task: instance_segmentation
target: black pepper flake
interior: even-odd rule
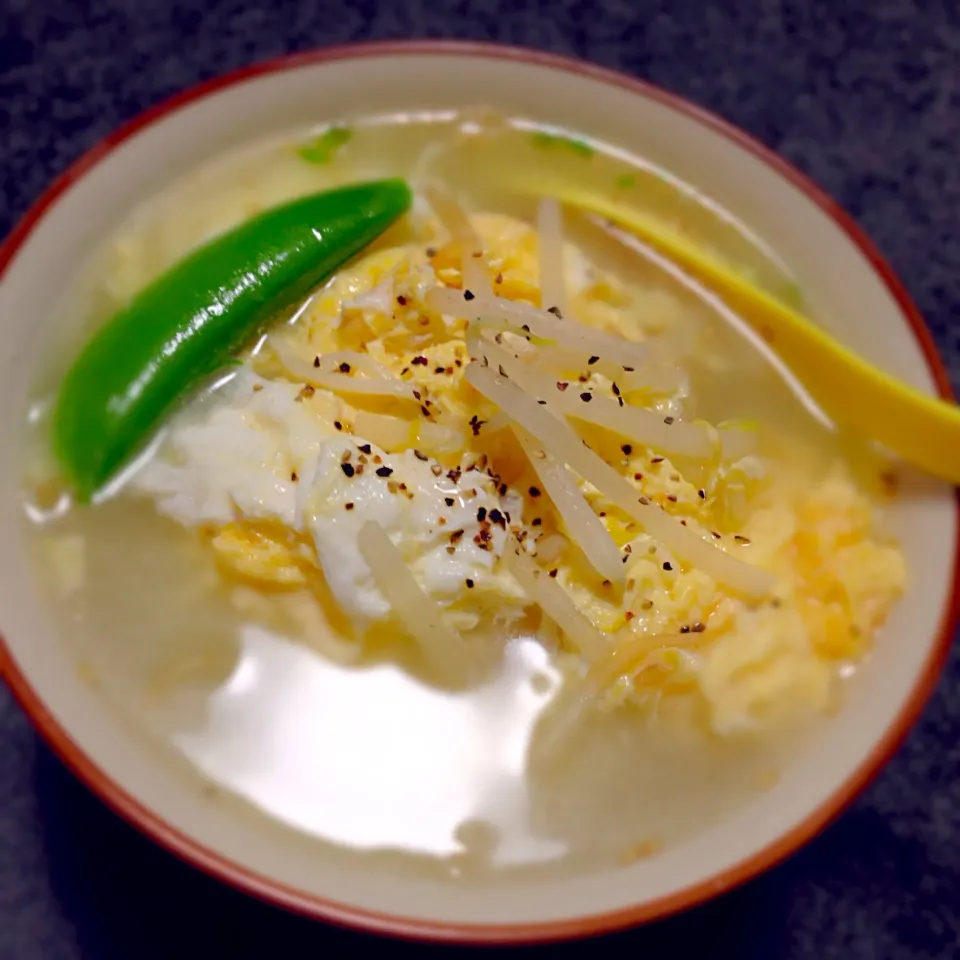
[[[377,475],[384,478],[389,476],[393,474],[393,469],[386,466],[382,466],[377,469],[376,472]]]
[[[479,435],[481,427],[485,421],[481,421],[475,413],[469,422],[474,436]]]
[[[368,443],[364,443],[366,444],[358,445],[358,449],[363,453],[369,455],[372,451],[372,446]]]
[[[650,500],[646,496],[642,496],[637,500],[640,504],[645,506],[650,504]]]
[[[673,570],[672,564],[668,561],[664,561],[662,565],[662,570],[669,572]]]
[[[616,382],[612,382],[612,391],[615,396],[619,397],[621,392]]]
[[[319,356],[315,356],[313,363],[314,368],[319,368],[320,366],[320,358]]]
[[[590,356],[588,360],[588,365],[593,365],[599,361],[599,357],[597,356]]]
[[[490,522],[499,525],[504,529],[506,529],[506,522],[505,518],[499,509],[494,508],[490,511],[489,516]]]
[[[550,571],[549,572],[549,576],[552,578],[556,578],[558,574],[558,570],[559,569],[555,568]]]
[[[536,517],[532,519],[531,524],[533,526],[540,526],[542,523],[542,519],[538,517]]]
[[[437,249],[432,247],[427,247],[425,251],[427,257],[432,258],[437,256]]]
[[[635,368],[628,366],[623,366],[623,370],[626,372],[634,372]]]
[[[714,539],[721,539],[721,535],[717,532],[711,530],[711,534]]]
[[[434,373],[438,375],[440,374],[444,374],[445,373],[445,369],[443,366],[439,366],[435,368]]]
[[[624,617],[625,615],[625,620],[628,621],[632,620],[635,616],[633,612],[629,610],[625,612]]]
[[[740,535],[734,535],[734,540],[741,543],[746,544],[750,544],[752,541],[748,538],[744,536]]]
[[[680,634],[689,634],[691,631],[691,627],[688,625],[683,625],[680,629]]]
[[[459,529],[452,532],[449,537],[451,543],[455,543],[459,541],[463,536],[465,532],[465,529]]]
[[[560,310],[558,306],[553,306],[549,308],[547,312],[552,314],[559,319],[562,319],[562,315]]]
[[[415,399],[419,401],[422,399],[422,394],[417,390],[413,390],[412,393]]]
[[[445,504],[449,507],[453,506],[455,502],[454,498],[449,497],[445,497],[444,500]]]
[[[701,500],[705,500],[706,496],[705,490],[703,489],[699,489],[698,491],[698,495]]]
[[[580,394],[580,399],[584,402],[590,402],[592,399],[592,394],[589,392],[584,392]]]
[[[678,502],[678,500],[677,496],[670,494],[671,495],[667,495],[667,500],[674,503]]]
[[[351,369],[350,364],[345,361],[340,363],[338,368],[339,372],[346,374],[350,373]]]
[[[675,422],[675,418],[671,416],[668,416],[664,418],[664,423],[667,425],[671,425]]]
[[[396,298],[397,303],[401,306],[405,306],[407,302],[406,297],[402,295],[398,295]]]
[[[529,487],[529,492],[530,496],[535,498],[541,495],[540,489],[535,486]]]
[[[505,378],[508,378],[508,375],[502,365],[503,364],[498,364],[498,371],[500,375]]]
[[[411,363],[414,365],[426,365],[428,362],[426,357],[421,355],[413,357]]]
[[[482,522],[486,519],[487,511],[485,507],[482,506],[478,508],[477,514],[477,518],[478,522]]]
[[[462,472],[460,467],[455,467],[447,472],[447,476],[453,483],[457,483],[461,478]]]
[[[339,421],[334,421],[335,430],[342,431],[343,427],[341,422]]]
[[[455,364],[457,368],[461,368],[462,366],[462,361],[458,358],[456,359],[455,360]]]
[[[471,590],[474,586],[474,582],[472,579],[468,578],[465,581],[466,587]]]
[[[504,280],[504,278],[502,272],[499,272],[496,277],[495,279],[495,283],[498,284],[502,284]]]
[[[291,480],[291,481],[296,482],[298,481],[298,475],[296,471],[292,471],[290,476]]]
[[[426,405],[421,405],[421,411],[425,418],[429,418],[431,415],[429,410]]]
[[[506,483],[501,483],[498,488],[498,492],[500,496],[505,496],[508,489]]]
[[[655,458],[651,458],[650,463],[653,464],[658,464],[662,462],[663,462],[664,458],[662,457],[653,457]]]
[[[475,295],[469,290],[464,290],[463,295],[464,300],[469,301],[475,299]]]
[[[408,367],[404,367],[401,371],[401,377],[408,375],[410,371]]]
[[[353,477],[355,473],[354,467],[348,462],[341,462],[341,468],[344,474],[348,477]]]
[[[622,397],[617,397],[619,405],[622,408],[624,406],[624,402]]]
[[[628,456],[632,454],[632,446],[629,444],[624,444],[620,447],[623,453]]]

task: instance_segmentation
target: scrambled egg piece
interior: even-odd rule
[[[608,640],[612,656],[622,644],[650,638],[650,650],[627,666],[606,694],[607,706],[631,704],[656,716],[690,718],[723,737],[764,730],[830,707],[840,664],[860,660],[907,582],[902,555],[875,537],[871,503],[841,471],[804,492],[780,487],[753,453],[692,468],[583,422],[576,425],[584,441],[649,501],[729,554],[773,573],[772,597],[758,605],[734,597],[707,574],[680,561],[587,483],[577,482],[623,556],[625,585],[622,592],[595,572],[549,499],[540,495],[535,475],[499,411],[466,383],[466,321],[431,311],[426,298],[436,286],[463,287],[458,243],[436,232],[437,240],[370,253],[332,279],[295,323],[275,331],[218,401],[184,415],[172,431],[166,455],[147,467],[134,481],[164,512],[203,529],[222,569],[249,589],[333,597],[347,618],[375,621],[390,614],[357,549],[357,531],[366,517],[377,517],[406,558],[420,586],[458,629],[471,630],[489,613],[510,624],[525,616],[526,596],[499,560],[509,528]],[[636,342],[683,319],[679,304],[661,291],[638,290],[594,268],[578,249],[564,249],[569,304],[581,323]],[[540,306],[538,243],[534,229],[504,215],[475,216],[491,290],[501,298]],[[284,364],[347,351],[375,365],[377,376],[406,386],[416,400],[304,387]],[[676,418],[683,414],[686,386],[682,376],[670,391],[628,395],[627,400]],[[579,382],[607,391],[616,386],[600,372],[584,368]]]

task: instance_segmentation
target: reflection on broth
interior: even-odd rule
[[[282,201],[339,184],[398,175],[444,188],[419,194],[411,212],[246,350],[239,367],[185,405],[117,486],[90,507],[72,507],[47,448],[47,401],[73,354],[59,349],[39,377],[24,450],[26,510],[37,569],[84,675],[183,774],[218,786],[218,802],[266,828],[312,838],[324,856],[368,858],[384,867],[465,879],[500,872],[576,871],[648,857],[723,818],[773,782],[814,723],[837,708],[842,681],[853,674],[905,583],[902,558],[878,524],[893,483],[876,454],[833,430],[777,361],[716,299],[653,254],[599,224],[568,216],[559,235],[540,241],[537,206],[498,187],[497,171],[517,164],[588,185],[659,216],[781,298],[800,296],[784,266],[727,211],[640,160],[564,133],[475,111],[462,118],[385,118],[252,147],[193,172],[129,215],[70,290],[55,337],[77,349],[101,322],[198,244]],[[540,286],[564,303],[550,314]]]

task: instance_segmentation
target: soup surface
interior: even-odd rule
[[[773,782],[814,724],[829,716],[905,583],[902,557],[881,531],[892,480],[874,455],[837,434],[745,325],[668,263],[598,223],[510,190],[512,171],[571,182],[637,206],[695,240],[781,299],[802,302],[786,269],[733,216],[638,158],[556,131],[478,111],[458,116],[377,118],[249,148],[191,172],[120,222],[65,294],[61,323],[52,324],[50,366],[39,373],[25,444],[25,516],[38,572],[80,671],[172,765],[216,802],[331,857],[368,857],[389,867],[466,880],[504,871],[572,871],[649,855],[718,820]],[[401,175],[420,189],[412,212],[246,350],[240,363],[187,403],[133,467],[89,506],[72,506],[48,449],[47,412],[59,378],[88,333],[195,246],[281,201],[333,185]]]

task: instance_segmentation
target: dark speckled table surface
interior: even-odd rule
[[[779,151],[827,189],[872,235],[917,299],[960,387],[960,7],[955,0],[589,0],[407,0],[403,4],[369,0],[198,0],[178,3],[138,0],[0,0],[0,235],[5,234],[55,174],[119,123],[197,80],[287,51],[346,41],[417,36],[491,39],[570,53],[646,78],[719,113]],[[960,957],[960,657],[954,655],[938,691],[907,743],[870,789],[838,822],[788,862],[721,900],[661,924],[592,943],[555,948],[555,955],[583,956],[592,951],[654,958],[703,953],[724,958],[882,960]],[[378,941],[295,919],[219,886],[161,851],[113,816],[54,759],[0,685],[0,960],[131,960],[335,955],[364,948],[386,957],[445,951]]]

